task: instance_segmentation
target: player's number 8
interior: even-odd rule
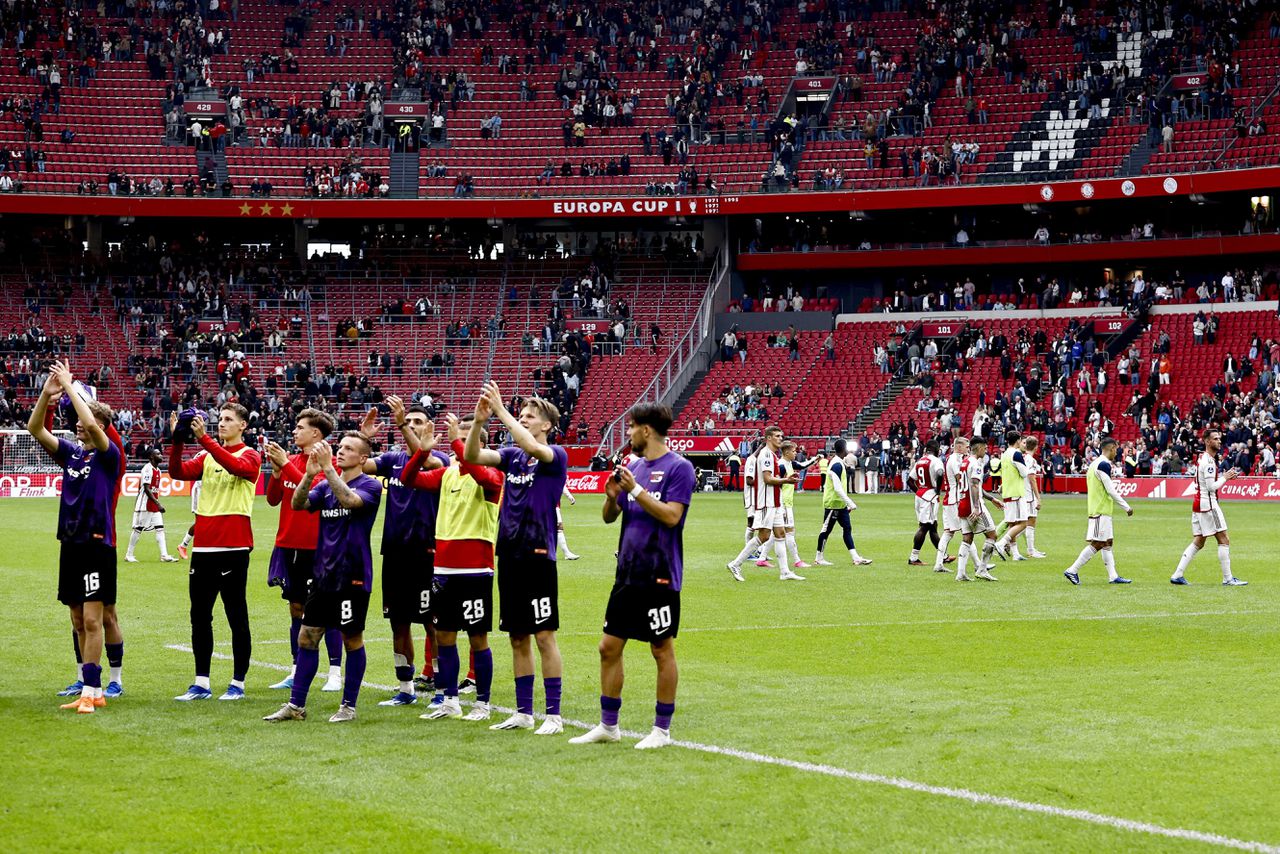
[[[86,595],[97,591],[100,587],[100,575],[97,571],[84,575]]]
[[[342,600],[340,607],[340,616],[342,621],[346,622],[351,620],[353,616],[353,608],[351,600]]]
[[[650,619],[650,629],[654,631],[670,627],[672,619],[670,606],[663,606],[660,608],[650,609],[648,612]]]

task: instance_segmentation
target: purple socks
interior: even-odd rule
[[[305,707],[309,688],[316,675],[319,664],[319,651],[315,649],[310,649],[299,647],[295,660],[296,668],[290,698],[290,702],[295,706],[301,708]],[[350,670],[350,662],[347,669]]]
[[[329,663],[331,667],[341,665],[343,648],[343,639],[340,631],[336,629],[330,629],[325,632],[324,639],[325,645],[328,652]]]
[[[601,723],[607,726],[618,726],[619,714],[622,702],[621,698],[617,698],[601,695],[600,699],[601,711]]]
[[[655,720],[654,727],[669,731],[675,708],[675,703],[669,703],[657,702],[655,708]]]
[[[98,664],[85,663],[83,666],[83,683],[85,687],[92,688],[100,688],[102,668]]]
[[[347,653],[347,662],[344,677],[343,700],[341,704],[355,708],[367,663],[366,651],[363,646],[358,649]],[[318,659],[318,652],[315,657]]]
[[[301,618],[291,618],[290,635],[290,645],[292,658],[296,664],[299,647],[298,639],[301,631],[302,623]]]
[[[473,654],[475,672],[476,676],[476,698],[478,702],[488,702],[490,698],[494,669],[492,649],[486,649]]]
[[[551,677],[549,678],[544,678],[544,689],[546,697],[546,713],[549,715],[560,715],[562,684],[562,679],[559,677]]]
[[[457,646],[453,645],[446,646],[437,642],[436,649],[439,665],[435,675],[437,691],[441,691],[447,697],[455,699],[458,695],[458,679],[460,663]]]
[[[531,674],[526,676],[516,676],[515,681],[515,692],[517,711],[522,714],[532,715],[533,711],[534,676]]]

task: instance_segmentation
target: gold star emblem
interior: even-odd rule
[[[248,203],[244,203],[239,207],[240,215],[243,216],[248,216],[250,213],[250,206]]]
[[[287,204],[281,207],[281,215],[286,217],[292,215],[294,208],[291,204]]]
[[[270,216],[273,210],[272,206],[268,203],[264,203],[261,207],[260,212],[263,216]]]

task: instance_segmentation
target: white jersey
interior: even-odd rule
[[[757,454],[756,469],[757,473],[754,494],[754,505],[756,510],[772,510],[781,506],[781,490],[780,485],[771,485],[765,482],[766,475],[772,476],[776,478],[781,476],[778,456],[766,446],[761,448]]]
[[[957,453],[950,453],[945,464],[945,479],[944,502],[945,506],[958,506],[969,486],[967,477],[963,470],[965,457]]]
[[[1041,470],[1040,465],[1036,459],[1028,452],[1023,452],[1025,469],[1024,482],[1024,497],[1028,498],[1032,498],[1036,480]]]
[[[939,491],[943,488],[944,467],[942,461],[936,456],[927,454],[912,465],[911,474],[916,496],[927,501],[935,500]]]
[[[154,495],[158,493],[160,478],[160,471],[149,462],[144,465],[140,474],[138,495],[135,500],[134,513],[154,512],[149,507],[150,503],[144,487],[150,486]]]
[[[1219,476],[1217,459],[1207,452],[1203,452],[1197,461],[1195,473],[1195,486],[1196,490],[1193,506],[1193,512],[1208,512],[1219,509],[1218,493],[1221,483]]]
[[[754,498],[754,487],[750,482],[755,480],[758,476],[757,469],[757,455],[753,453],[747,457],[744,463],[744,504],[748,513],[753,513],[755,509]]]

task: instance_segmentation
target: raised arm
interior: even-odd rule
[[[298,483],[291,496],[291,506],[293,510],[306,510],[313,513],[317,508],[311,502],[309,497],[310,485],[321,470],[319,459],[313,454],[308,454],[303,478],[299,478]],[[327,442],[321,442],[320,444],[327,446]]]
[[[490,409],[506,427],[515,443],[528,454],[545,463],[554,461],[554,452],[550,445],[537,441],[533,436],[506,407],[499,388],[495,383],[489,382],[484,386],[484,395]]]
[[[493,411],[486,396],[482,395],[476,405],[473,428],[470,432],[465,443],[463,459],[469,463],[491,466],[500,466],[502,462],[501,455],[497,452],[483,447],[481,434]]]
[[[446,469],[439,465],[439,461],[434,459],[429,453],[418,450],[409,458],[399,475],[400,481],[408,487],[439,493]],[[423,464],[428,458],[436,463],[437,467],[428,472],[422,472]]]
[[[364,498],[347,484],[333,465],[332,449],[328,442],[322,441],[310,450],[310,455],[316,458],[321,471],[325,478],[335,498],[341,507],[351,510],[358,509],[364,506]]]
[[[58,451],[59,443],[46,424],[50,403],[60,392],[61,388],[55,376],[51,373],[34,406],[30,415],[27,426],[28,431],[49,454],[54,455]]]
[[[67,362],[58,361],[51,368],[51,374],[55,377],[72,404],[80,423],[84,428],[91,444],[97,451],[106,451],[111,444],[103,428],[97,421],[85,400],[75,389],[73,377]]]
[[[230,452],[207,433],[199,434],[195,429],[197,423],[203,424],[202,419],[196,418],[192,425],[201,448],[205,451],[228,472],[243,479],[256,481],[261,468],[261,457],[257,450],[248,448],[238,456]]]

